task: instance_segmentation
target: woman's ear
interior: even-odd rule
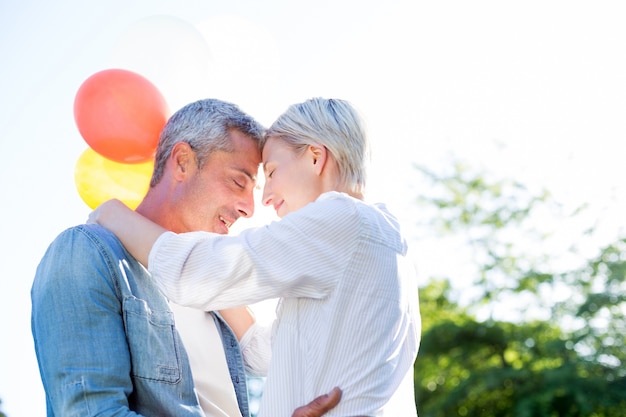
[[[325,167],[327,161],[328,155],[328,151],[325,146],[321,145],[310,145],[308,150],[311,154],[315,172],[318,176],[322,173]]]
[[[196,159],[195,154],[188,143],[184,142],[179,142],[174,145],[170,156],[171,168],[173,171],[173,177],[177,180],[183,180],[190,173],[192,169],[196,167]]]

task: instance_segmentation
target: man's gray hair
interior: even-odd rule
[[[150,185],[152,187],[156,185],[162,177],[167,160],[170,156],[175,144],[179,142],[187,142],[196,153],[198,168],[201,168],[211,154],[216,151],[233,152],[233,145],[228,133],[232,130],[236,130],[256,141],[261,149],[264,131],[264,127],[234,104],[215,99],[204,99],[186,105],[171,116],[161,132],[156,152],[154,169]]]

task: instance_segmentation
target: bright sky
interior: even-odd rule
[[[211,96],[235,102],[268,126],[290,104],[315,96],[345,98],[357,106],[365,116],[373,146],[370,198],[387,202],[410,227],[419,215],[412,203],[419,190],[412,162],[439,167],[448,151],[504,176],[511,176],[534,187],[546,187],[568,206],[590,201],[609,239],[624,223],[626,181],[622,173],[626,132],[626,28],[620,2],[536,1],[517,2],[479,1],[422,2],[418,1],[322,0],[306,3],[283,0],[226,2],[211,0],[111,0],[104,2],[26,0],[0,3],[0,137],[5,153],[0,169],[2,184],[0,228],[0,321],[4,335],[0,353],[0,409],[11,417],[45,415],[45,405],[30,333],[30,287],[37,264],[51,240],[66,227],[85,221],[90,210],[78,196],[73,177],[76,160],[87,147],[77,131],[72,110],[75,93],[84,80],[99,70],[117,67],[133,70],[147,77],[159,88],[174,111],[188,102]],[[433,253],[416,239],[416,260],[423,279],[440,264],[455,263],[444,251]],[[241,223],[240,228],[268,220],[271,213],[258,208],[259,219]]]

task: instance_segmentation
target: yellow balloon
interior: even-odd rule
[[[117,198],[133,209],[137,207],[147,192],[154,165],[154,160],[137,164],[128,164],[116,162],[103,157],[92,149],[88,148],[81,155],[76,162],[74,177],[76,188],[81,198],[92,210],[103,202],[113,198]]]

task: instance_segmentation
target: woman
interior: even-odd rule
[[[272,335],[272,357],[259,415],[269,417],[289,416],[293,409],[337,385],[343,389],[342,401],[329,415],[354,416],[393,415],[416,416],[413,383],[413,364],[418,351],[420,328],[415,271],[407,255],[407,245],[397,221],[383,205],[365,203],[364,196],[367,139],[359,116],[350,104],[342,100],[316,98],[292,106],[266,131],[262,155],[266,180],[263,195],[263,203],[274,207],[281,220],[262,227],[246,230],[237,236],[226,236],[202,232],[178,234],[168,232],[115,201],[107,202],[93,213],[92,218],[115,233],[131,253],[148,268],[164,293],[175,303],[208,310],[223,309],[280,297]]]

